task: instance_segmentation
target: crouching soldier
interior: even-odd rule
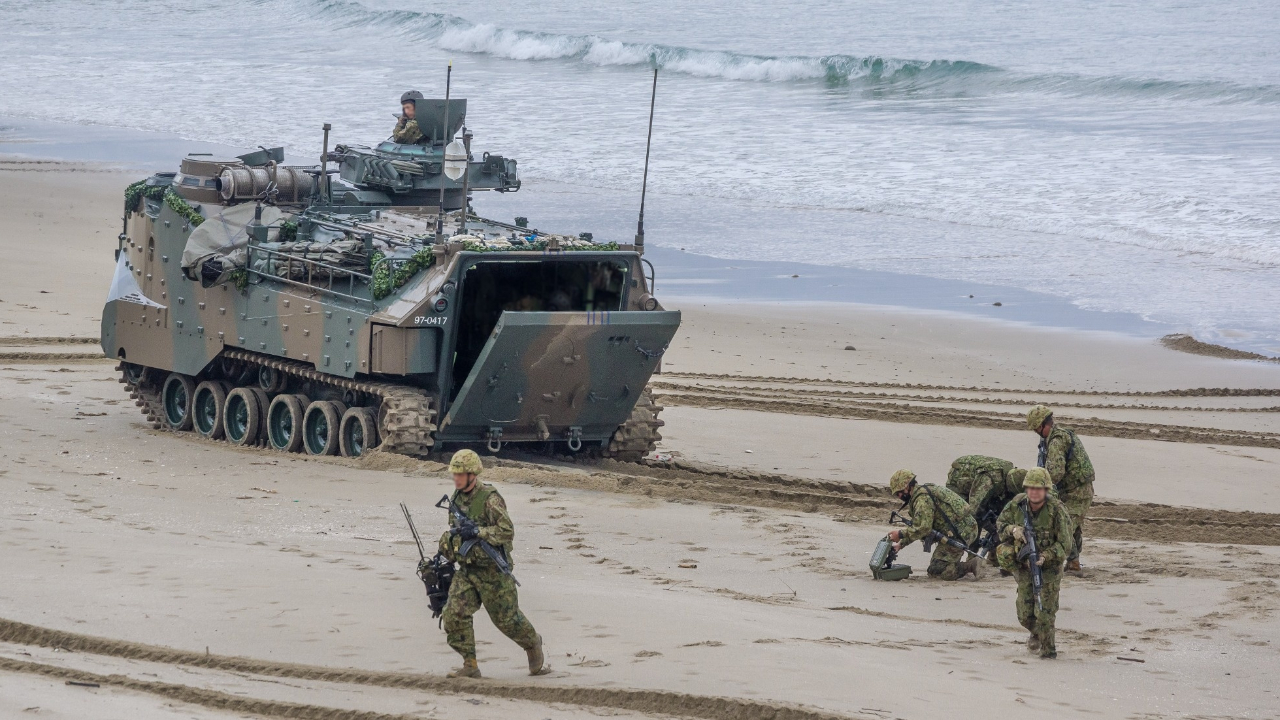
[[[1002,543],[996,551],[1000,566],[1015,575],[1018,585],[1016,608],[1018,620],[1030,633],[1028,649],[1044,658],[1056,658],[1055,627],[1063,565],[1073,544],[1073,528],[1071,519],[1063,503],[1048,493],[1052,485],[1048,472],[1042,468],[1034,468],[1027,471],[1023,484],[1024,491],[1007,504],[997,520]],[[1039,607],[1035,598],[1030,555],[1021,560],[1017,557],[1027,543],[1025,524],[1028,512],[1038,556],[1036,563],[1041,570],[1042,586]]]
[[[1027,470],[1017,468],[1009,461],[989,456],[968,455],[956,459],[952,464],[948,476],[946,486],[966,501],[969,511],[974,517],[983,536],[974,550],[985,556],[992,565],[996,564],[995,548],[998,543],[997,518],[1007,503],[1016,495],[1022,492],[1022,483]]]
[[[452,499],[470,522],[461,522],[451,515],[451,529],[440,538],[440,553],[459,563],[443,613],[443,623],[449,645],[464,658],[462,667],[449,673],[449,677],[479,678],[473,622],[473,615],[483,606],[496,627],[527,651],[530,675],[542,675],[551,671],[544,661],[541,637],[518,607],[517,589],[513,577],[505,572],[479,547],[471,547],[465,556],[461,551],[464,542],[478,540],[487,542],[510,562],[514,528],[502,497],[493,486],[477,481],[482,468],[479,456],[472,450],[460,450],[452,457],[449,467],[456,489]]]
[[[978,529],[974,518],[968,511],[965,501],[953,492],[943,487],[930,484],[918,484],[914,473],[907,470],[898,470],[890,479],[890,492],[904,502],[912,525],[902,530],[894,530],[889,533],[889,539],[894,542],[894,549],[899,550],[917,540],[937,540],[927,572],[929,576],[949,580],[956,580],[970,573],[977,577],[979,572],[978,557],[971,557],[968,561],[960,562],[965,551],[947,543],[945,539],[957,540],[965,546],[972,545],[978,536]]]

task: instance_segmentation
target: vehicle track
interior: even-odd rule
[[[0,641],[144,661],[286,678],[427,691],[437,693],[460,693],[547,703],[564,703],[573,705],[714,720],[836,720],[851,717],[787,704],[732,698],[694,695],[681,692],[564,685],[551,682],[520,682],[491,679],[449,679],[434,675],[315,666],[195,652],[61,631],[0,618]],[[0,670],[36,673],[113,685],[221,709],[308,720],[379,720],[407,717],[245,698],[188,686],[138,680],[118,675],[106,676],[31,662],[0,658]]]

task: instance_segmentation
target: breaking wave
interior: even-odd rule
[[[925,60],[839,54],[820,56],[770,56],[609,39],[595,35],[574,35],[504,28],[491,24],[478,24],[447,14],[404,10],[375,10],[349,0],[317,0],[308,15],[320,14],[345,27],[373,27],[434,44],[442,49],[520,61],[567,61],[596,66],[647,66],[697,77],[753,82],[814,82],[891,94],[981,95],[1024,92],[1085,96],[1112,96],[1231,103],[1280,104],[1280,86],[1248,85],[1224,81],[1177,81],[1116,76],[1093,76],[1065,73],[1022,73],[979,62],[942,59]]]

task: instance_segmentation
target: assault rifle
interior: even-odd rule
[[[996,507],[988,507],[977,516],[977,524],[980,532],[978,538],[970,549],[970,552],[980,558],[985,559],[994,551],[999,542],[998,530],[996,524],[999,512]]]
[[[407,506],[402,502],[400,505],[418,549],[420,557],[417,574],[424,583],[433,618],[440,617],[446,604],[454,572],[454,564],[438,552],[430,561],[425,557],[424,546]]]
[[[511,571],[510,566],[502,551],[495,548],[488,542],[480,538],[472,532],[467,532],[472,538],[463,540],[460,549],[460,556],[465,558],[474,547],[479,547],[493,562],[502,573],[511,577],[517,586],[521,585]],[[464,534],[464,528],[478,530],[478,525],[462,511],[447,493],[436,503],[435,507],[447,510],[451,515],[454,522],[449,531],[451,535],[458,536]]]
[[[1040,552],[1036,545],[1034,530],[1031,519],[1031,513],[1028,500],[1025,498],[1018,504],[1023,514],[1023,526],[1025,541],[1023,547],[1016,556],[1019,561],[1027,561],[1031,572],[1033,589],[1037,610],[1043,610],[1041,598],[1043,585],[1042,569],[1039,564]]]
[[[963,541],[948,537],[935,530],[930,530],[928,534],[923,537],[921,541],[925,552],[930,552],[934,543],[941,542],[963,551],[968,551],[969,547]],[[914,527],[912,521],[902,516],[896,511],[891,511],[890,522],[891,525],[900,524],[910,527]]]

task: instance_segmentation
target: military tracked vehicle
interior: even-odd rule
[[[158,173],[128,188],[114,280],[102,318],[102,348],[120,363],[121,378],[153,426],[286,451],[359,456],[372,449],[422,456],[445,444],[480,443],[494,452],[511,443],[636,460],[654,448],[662,421],[646,387],[681,320],[678,312],[665,310],[653,295],[654,273],[641,244],[598,243],[590,236],[540,232],[520,217],[508,224],[472,214],[468,194],[477,191],[514,192],[520,187],[516,161],[497,154],[471,155],[465,100],[418,100],[416,117],[425,137],[416,144],[338,145],[330,150],[327,124],[321,162],[315,167],[287,166],[280,148],[227,158],[193,154],[182,160],[178,173]]]

